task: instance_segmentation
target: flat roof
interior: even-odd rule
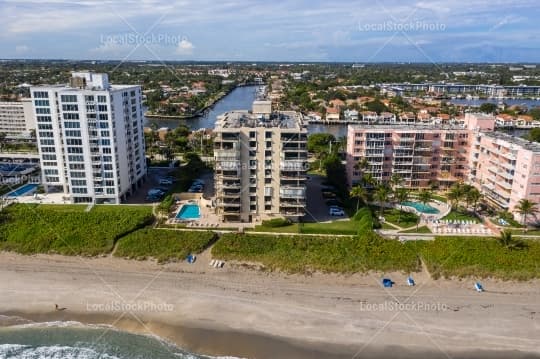
[[[293,129],[301,130],[306,128],[301,114],[294,111],[276,111],[271,113],[269,117],[256,115],[246,110],[244,111],[233,111],[225,113],[217,117],[215,128],[217,130],[231,128],[238,128],[245,127],[254,128],[261,127],[270,128]]]
[[[463,124],[409,124],[389,123],[387,124],[358,124],[350,125],[348,126],[354,130],[376,130],[399,131],[422,131],[445,130],[467,130],[467,127]]]
[[[507,134],[499,132],[486,132],[482,134],[491,138],[505,141],[511,144],[516,145],[527,150],[531,151],[535,153],[540,153],[540,143],[532,141],[527,140],[520,137],[514,136]]]

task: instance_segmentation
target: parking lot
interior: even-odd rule
[[[314,175],[309,175],[310,178],[307,182],[307,193],[306,191],[307,203],[306,216],[302,217],[304,222],[321,222],[347,218],[347,216],[332,216],[328,213],[330,209],[326,202],[328,200],[323,197],[323,192],[325,177]]]
[[[139,188],[135,194],[131,196],[127,199],[126,203],[131,204],[151,203],[152,201],[146,200],[147,195],[149,190],[155,188],[160,188],[166,190],[172,186],[170,185],[160,185],[159,183],[161,178],[168,176],[172,169],[168,168],[154,168],[150,167],[148,170],[147,181]]]

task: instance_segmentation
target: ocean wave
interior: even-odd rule
[[[37,328],[83,328],[98,329],[102,329],[106,328],[107,329],[116,330],[116,328],[110,325],[106,324],[85,324],[80,322],[74,321],[54,321],[50,322],[34,322],[22,324],[18,324],[10,326],[10,328],[18,329]]]
[[[117,357],[95,351],[87,348],[78,348],[63,346],[41,346],[35,347],[23,345],[9,344],[0,344],[0,358],[35,359],[113,359],[121,359]]]

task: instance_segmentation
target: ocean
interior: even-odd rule
[[[133,334],[117,330],[109,326],[93,325],[86,325],[76,322],[54,322],[50,323],[27,324],[4,327],[0,327],[0,359],[126,359],[145,359],[149,358],[158,359],[206,359],[217,358],[190,353],[160,338],[152,336]]]

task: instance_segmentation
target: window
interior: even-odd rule
[[[40,131],[38,132],[39,136],[39,137],[48,138],[52,138],[54,137],[53,132],[45,131]]]
[[[82,154],[83,152],[82,148],[78,147],[68,147],[68,153],[77,153]]]
[[[52,124],[38,124],[38,129],[41,130],[52,130]]]
[[[107,105],[98,104],[98,111],[101,112],[107,112]]]
[[[99,120],[102,121],[108,121],[108,115],[106,114],[99,114]]]
[[[85,172],[71,172],[70,175],[71,178],[85,178],[86,176]]]
[[[54,140],[52,139],[40,139],[40,144],[43,146],[54,146]]]
[[[49,116],[37,116],[36,118],[37,122],[51,122],[51,117]]]
[[[37,98],[48,98],[48,93],[44,91],[37,91],[33,93],[34,96],[32,97]]]
[[[107,101],[107,100],[106,96],[100,95],[98,95],[97,98],[98,102],[101,103],[106,103]]]
[[[70,169],[73,170],[83,170],[85,167],[83,163],[71,163],[69,166]]]
[[[58,175],[58,170],[54,169],[46,169],[42,172],[46,175]]]
[[[85,188],[73,188],[72,191],[73,193],[80,194],[85,194],[87,193],[87,189]]]
[[[62,106],[62,110],[65,111],[78,111],[78,105],[74,104],[63,104]]]
[[[36,114],[50,114],[50,108],[36,108]]]
[[[86,180],[71,180],[71,184],[74,186],[86,186]]]
[[[69,161],[74,162],[84,162],[84,157],[80,155],[69,155],[68,157]]]
[[[64,122],[64,127],[67,128],[80,128],[80,123],[78,122]]]
[[[49,105],[49,100],[35,100],[34,102],[36,107],[37,106],[44,106],[48,107],[50,104]]]
[[[61,95],[61,102],[66,103],[76,103],[77,101],[77,96],[75,95]]]
[[[46,160],[55,161],[56,159],[56,155],[52,155],[44,154],[42,157],[43,160],[48,161]]]
[[[63,113],[63,116],[64,120],[79,120],[79,114],[77,113]]]
[[[54,147],[41,147],[41,152],[46,153],[54,153],[56,152]]]
[[[82,146],[82,140],[80,139],[67,139],[66,142],[67,145],[75,145]]]
[[[78,130],[66,130],[65,133],[66,137],[81,137],[81,132]]]

